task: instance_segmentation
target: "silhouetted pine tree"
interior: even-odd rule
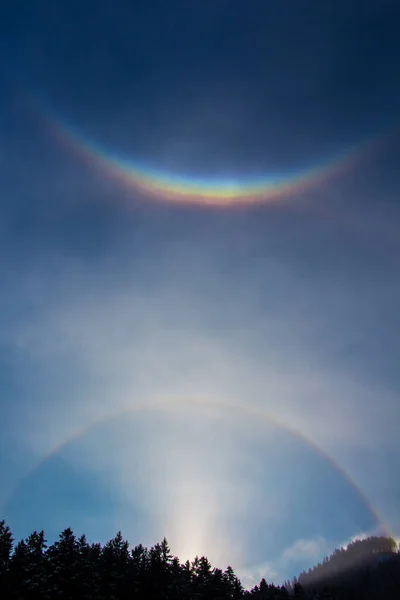
[[[72,530],[68,527],[59,535],[59,540],[49,547],[47,552],[48,580],[49,591],[57,598],[61,600],[73,600],[79,598],[81,593],[83,579],[81,569],[83,565],[79,551],[79,544]]]
[[[235,574],[231,566],[228,566],[223,575],[224,580],[226,583],[228,593],[227,597],[231,600],[240,600],[243,595],[243,588],[240,581]]]
[[[99,597],[105,600],[116,600],[125,597],[128,579],[128,570],[130,558],[129,547],[129,543],[123,539],[120,530],[114,538],[105,544],[100,555],[99,567],[100,591]]]

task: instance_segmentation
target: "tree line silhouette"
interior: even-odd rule
[[[89,544],[85,536],[76,537],[70,527],[64,530],[57,541],[48,547],[43,531],[37,531],[15,544],[11,530],[3,519],[0,523],[0,598],[6,600],[194,600],[280,600],[293,598],[300,600],[396,600],[400,597],[400,556],[396,543],[392,538],[374,537],[353,542],[346,548],[337,549],[321,563],[281,586],[268,584],[264,578],[252,590],[245,590],[230,565],[224,571],[212,567],[206,556],[182,563],[173,555],[165,538],[149,549],[140,544],[131,549],[120,532],[103,546],[98,543]]]

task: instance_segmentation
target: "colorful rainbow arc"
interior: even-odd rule
[[[169,173],[144,166],[136,162],[124,159],[85,137],[74,127],[63,120],[48,115],[52,113],[41,111],[52,133],[64,144],[68,145],[90,163],[130,190],[134,189],[153,199],[185,205],[198,205],[220,207],[245,206],[255,204],[271,204],[303,192],[312,188],[349,168],[369,149],[371,141],[363,142],[343,152],[321,165],[287,175],[248,177],[235,179],[201,178],[194,176],[183,176]]]
[[[234,404],[206,399],[192,398],[188,401],[164,399],[122,408],[90,423],[74,432],[56,446],[41,459],[39,463],[22,478],[4,504],[2,508],[7,508],[12,502],[21,485],[52,457],[56,456],[64,449],[73,443],[83,438],[91,431],[100,426],[122,417],[125,418],[130,415],[144,413],[155,410],[166,413],[172,413],[183,408],[194,410],[197,416],[201,410],[203,415],[213,419],[225,421],[227,414],[241,422],[247,418],[252,422],[263,422],[285,431],[324,458],[331,467],[336,470],[353,490],[368,510],[372,518],[378,525],[384,535],[394,537],[380,511],[372,505],[352,476],[328,453],[320,446],[308,438],[301,430],[296,429],[277,419],[264,410],[259,408],[238,404]]]

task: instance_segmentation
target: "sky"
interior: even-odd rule
[[[399,537],[400,301],[400,145],[399,4],[394,1],[229,0],[70,0],[5,2],[0,20],[0,476],[0,506],[17,539],[43,528],[50,543],[68,525],[91,541],[105,542],[120,529],[130,543],[151,545],[165,537],[181,560],[204,554],[221,569],[230,563],[248,587],[263,578],[279,583],[316,563],[336,547],[377,532]]]

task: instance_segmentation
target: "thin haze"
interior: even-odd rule
[[[0,460],[2,512],[19,538],[43,527],[49,540],[67,526],[103,542],[120,528],[131,543],[153,544],[165,535],[181,560],[205,553],[216,566],[233,565],[249,586],[264,576],[278,583],[317,562],[336,546],[380,530],[400,535],[398,426],[399,422],[400,189],[398,128],[400,99],[398,22],[400,10],[396,2],[226,1],[30,1],[5,4],[0,22],[1,77],[0,188],[0,358]],[[71,123],[82,139],[100,144],[114,158],[145,166],[148,176],[160,170],[174,177],[238,181],[313,170],[356,147],[355,161],[274,204],[221,207],[169,203],[165,196],[150,198],[105,169],[108,156],[89,156],[70,143],[64,122]]]

